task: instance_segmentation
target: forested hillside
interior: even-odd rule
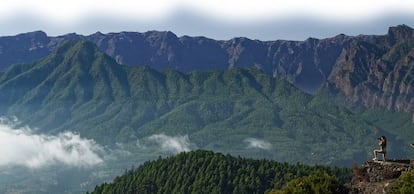
[[[350,165],[356,161],[364,161],[369,157],[376,137],[386,132],[350,111],[346,107],[336,103],[327,95],[322,93],[314,96],[304,93],[286,81],[272,77],[255,68],[240,69],[235,67],[227,71],[194,72],[186,73],[170,70],[160,72],[147,67],[131,67],[120,65],[99,50],[94,44],[84,41],[70,41],[60,47],[50,55],[35,63],[14,65],[0,74],[0,108],[2,114],[17,116],[23,123],[39,128],[38,132],[55,133],[67,130],[75,131],[104,145],[113,145],[117,143],[134,144],[138,141],[146,143],[152,135],[186,136],[193,148],[208,149],[237,155],[272,158],[281,161],[344,165]],[[393,154],[405,154],[408,148],[397,149]],[[389,141],[395,146],[403,144],[390,137]]]
[[[105,183],[95,188],[91,193],[172,193],[208,193],[213,194],[226,193],[243,194],[262,193],[275,189],[280,189],[286,185],[290,180],[293,183],[301,178],[312,174],[319,173],[319,191],[324,192],[327,187],[329,191],[336,193],[346,193],[346,189],[342,184],[349,181],[351,176],[350,169],[344,168],[317,166],[310,166],[299,164],[278,163],[274,161],[268,160],[249,159],[199,150],[186,153],[181,153],[175,156],[145,163],[136,169],[127,170],[124,175],[118,177],[111,183]]]

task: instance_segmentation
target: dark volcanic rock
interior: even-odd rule
[[[386,193],[387,188],[389,184],[396,180],[403,172],[409,171],[413,169],[413,165],[412,161],[408,160],[390,160],[385,162],[379,161],[367,161],[360,167],[353,166],[353,176],[351,182],[352,193],[356,194],[360,193],[369,194]]]

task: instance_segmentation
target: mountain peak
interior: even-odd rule
[[[49,61],[53,61],[53,63],[62,66],[66,66],[66,68],[72,68],[76,66],[80,66],[80,67],[88,69],[94,66],[108,66],[106,65],[115,66],[120,66],[115,62],[116,61],[98,49],[98,48],[94,43],[84,40],[70,40],[61,44],[55,51],[55,52],[48,56],[45,60]]]
[[[392,26],[388,29],[390,30],[392,29],[407,30],[414,30],[412,28],[405,24],[400,24],[402,25]]]
[[[409,38],[413,38],[414,36],[414,29],[408,26],[403,24],[403,25],[394,26],[389,28],[388,33],[389,38],[394,42],[398,42],[402,40],[405,40]]]
[[[163,39],[172,39],[174,40],[179,38],[172,32],[170,31],[149,31],[144,33],[143,32],[144,37],[156,37],[160,39],[162,38]]]
[[[73,53],[91,52],[95,52],[99,50],[98,49],[94,43],[88,41],[82,40],[68,40],[61,44],[56,50],[56,54],[64,54],[68,52]]]
[[[47,34],[45,32],[41,31],[34,31],[32,32],[22,33],[15,36],[20,37],[38,37],[47,38]]]
[[[93,43],[89,41],[83,40],[75,40],[73,44],[73,46],[78,48],[81,49],[86,49],[91,50],[89,49],[98,50],[97,46]]]
[[[75,33],[69,33],[61,36],[58,36],[62,38],[63,37],[68,40],[78,40],[83,39],[82,36],[82,35]]]

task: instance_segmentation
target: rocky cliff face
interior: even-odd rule
[[[351,182],[351,193],[356,194],[370,194],[387,193],[388,188],[390,184],[396,180],[404,172],[409,171],[413,169],[413,162],[409,160],[391,160],[386,162],[378,161],[367,161],[360,167],[353,166],[353,176]]]
[[[14,36],[0,37],[0,68],[7,66],[14,63],[24,63],[33,61],[38,59],[50,53],[52,48],[48,45],[51,39],[43,32],[37,31],[35,32],[27,33]]]
[[[303,90],[310,92],[315,91],[323,82],[330,73],[333,65],[340,54],[344,46],[348,44],[353,38],[342,35],[335,37],[321,40],[315,39],[309,39],[305,41],[268,41],[266,42],[244,38],[236,38],[226,41],[218,41],[202,37],[191,37],[187,36],[179,37],[170,32],[161,32],[154,31],[143,33],[128,33],[128,32],[104,34],[99,33],[93,34],[84,38],[96,43],[100,49],[116,59],[118,63],[135,66],[148,65],[157,69],[175,69],[181,71],[206,70],[218,69],[223,70],[234,67],[242,67],[257,66],[272,75],[284,78]]]
[[[406,26],[399,26],[397,27],[391,27],[387,35],[366,37],[358,41],[353,41],[343,49],[334,66],[327,83],[326,87],[338,92],[344,94],[348,102],[352,104],[362,105],[369,108],[378,107],[382,107],[391,110],[414,113],[414,101],[413,97],[414,91],[414,84],[413,80],[414,76],[414,30]]]

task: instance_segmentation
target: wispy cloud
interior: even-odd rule
[[[251,138],[247,138],[243,141],[246,142],[248,144],[247,148],[255,148],[267,150],[271,149],[272,145],[272,144],[266,141],[261,139]]]
[[[150,137],[149,135],[148,140],[152,141],[158,144],[163,151],[165,151],[177,153],[182,152],[186,152],[191,150],[190,148],[191,146],[190,141],[188,137],[188,135],[180,136],[170,136],[163,134],[156,134],[151,136]]]
[[[103,161],[98,153],[102,153],[103,149],[92,140],[82,138],[77,134],[70,132],[66,132],[55,135],[47,135],[34,133],[32,129],[25,127],[16,128],[9,122],[4,122],[5,118],[2,118],[0,124],[0,166],[5,166],[9,165],[18,166],[24,166],[30,168],[39,168],[50,165],[61,164],[78,167],[83,167],[92,166],[100,163]]]

